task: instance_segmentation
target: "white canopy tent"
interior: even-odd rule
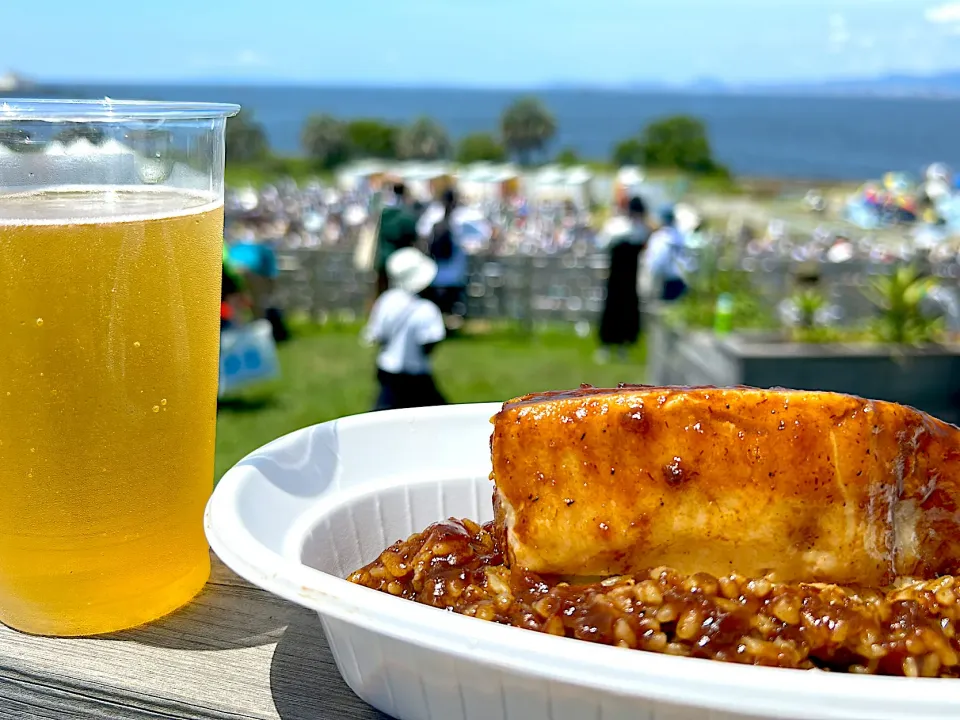
[[[453,182],[454,174],[452,166],[442,162],[415,162],[398,165],[391,169],[391,174],[395,175],[403,180],[410,190],[411,196],[424,202],[428,202],[433,199],[441,188]]]
[[[519,190],[520,182],[520,174],[514,166],[508,164],[500,165],[488,163],[476,163],[460,169],[456,177],[458,192],[465,202],[480,202],[501,200],[514,194]]]
[[[341,168],[336,175],[336,183],[339,188],[347,192],[357,190],[364,181],[378,180],[386,174],[387,166],[385,162],[377,160],[364,160]]]
[[[586,168],[581,166],[568,168],[551,165],[543,168],[531,178],[528,194],[533,200],[572,201],[579,207],[586,207],[591,199],[591,183],[594,175]]]
[[[643,196],[643,188],[645,184],[645,174],[639,167],[633,166],[624,166],[619,169],[616,175],[613,188],[613,200],[615,205],[618,205],[627,198],[638,195]]]

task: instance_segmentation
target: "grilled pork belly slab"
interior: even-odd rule
[[[574,391],[527,395],[507,402],[493,420],[492,448],[495,522],[509,564],[535,573],[588,576],[632,573],[663,565],[688,573],[771,575],[777,580],[880,586],[902,577],[930,578],[957,570],[960,557],[960,429],[909,407],[834,393],[780,390],[623,386],[612,390],[584,386]]]

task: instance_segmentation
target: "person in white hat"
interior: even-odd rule
[[[385,263],[390,288],[377,299],[367,325],[363,331],[363,338],[367,343],[379,345],[380,351],[377,358],[377,375],[380,389],[374,410],[380,410],[441,405],[447,402],[436,386],[432,371],[430,355],[438,343],[445,339],[445,326],[439,307],[422,296],[437,276],[437,263],[413,247],[396,250]]]

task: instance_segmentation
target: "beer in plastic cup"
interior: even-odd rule
[[[14,100],[0,105],[0,622],[28,633],[65,636],[98,634],[132,627],[162,616],[192,600],[209,578],[209,554],[203,531],[203,509],[212,489],[217,388],[223,209],[224,125],[234,105]]]

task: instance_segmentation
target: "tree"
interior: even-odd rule
[[[350,155],[350,147],[345,125],[331,115],[323,114],[309,117],[304,126],[301,139],[304,149],[317,166],[324,169],[333,169],[347,161]]]
[[[255,162],[265,159],[269,154],[269,145],[264,127],[254,119],[253,112],[246,110],[241,110],[237,115],[227,120],[225,135],[226,162]]]
[[[714,173],[721,169],[714,160],[705,125],[699,119],[683,115],[678,115],[661,119],[650,124],[644,129],[639,139],[643,149],[644,165],[653,168],[669,168],[704,174]]]
[[[425,117],[420,117],[401,130],[398,139],[398,153],[400,158],[415,160],[435,160],[450,157],[452,147],[449,137],[444,128],[431,118]]]
[[[530,96],[520,98],[505,110],[501,119],[501,132],[504,144],[510,152],[515,153],[523,164],[528,164],[532,154],[542,152],[556,133],[556,123],[554,117],[540,100],[535,97]]]
[[[480,162],[504,162],[507,158],[506,150],[496,137],[489,133],[480,132],[464,136],[459,142],[456,155],[457,161],[462,164],[468,164]]]
[[[558,165],[568,167],[580,164],[581,160],[579,156],[573,148],[568,147],[561,150],[556,156],[555,161]]]
[[[644,148],[643,144],[638,137],[630,137],[618,143],[614,148],[612,156],[613,163],[618,167],[643,165],[645,161]]]
[[[346,131],[352,155],[365,158],[391,159],[397,157],[397,145],[398,127],[373,119],[358,119],[347,124]]]
[[[55,139],[64,145],[69,145],[79,140],[84,139],[95,145],[99,145],[106,141],[106,134],[102,128],[94,124],[80,123],[76,123],[62,130],[56,135]]]

